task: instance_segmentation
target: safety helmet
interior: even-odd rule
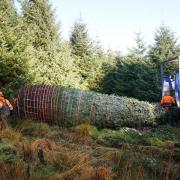
[[[165,91],[164,94],[166,95],[170,95],[170,91]]]

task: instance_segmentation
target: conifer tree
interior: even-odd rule
[[[180,47],[178,44],[178,40],[175,36],[175,34],[168,26],[162,25],[156,30],[154,37],[154,43],[150,48],[149,55],[148,55],[150,60],[156,65],[159,81],[160,83],[160,64],[161,62],[166,60],[177,55],[180,55]],[[178,67],[177,64],[173,63],[174,64],[167,64],[165,67],[164,71],[166,75],[173,75],[175,71],[176,71]]]
[[[29,81],[27,63],[27,58],[24,53],[27,46],[28,41],[25,36],[23,29],[25,28],[22,19],[18,15],[14,6],[13,1],[9,0],[1,0],[0,3],[0,20],[1,18],[0,25],[0,80],[2,85],[3,83],[3,88],[6,92],[8,95],[14,92],[21,86],[25,83]]]
[[[130,55],[135,56],[143,57],[144,56],[146,51],[146,47],[143,39],[141,35],[141,33],[135,33],[135,40],[134,38],[135,42],[135,46],[133,46],[133,47],[129,49]]]
[[[128,57],[122,57],[117,59],[117,64],[115,68],[113,68],[105,78],[103,82],[103,89],[105,93],[111,94],[115,94],[120,96],[124,96],[133,97],[142,100],[148,101],[155,102],[159,101],[160,97],[160,93],[161,93],[159,84],[158,73],[156,68],[154,64],[149,61],[145,61],[144,58],[138,57],[126,56]]]
[[[93,53],[93,45],[88,33],[87,27],[86,25],[81,18],[77,20],[76,20],[72,29],[70,37],[70,42],[72,49],[72,54],[75,59],[76,67],[80,75],[81,79],[81,88],[87,89],[91,88],[89,83],[94,77],[96,72],[96,68],[100,66],[99,65],[97,59],[97,53],[94,51]]]
[[[77,86],[78,82],[76,70],[74,68],[70,48],[67,43],[63,42],[60,38],[60,34],[59,31],[58,26],[55,21],[54,13],[50,4],[48,0],[26,0],[23,4],[23,12],[25,21],[29,32],[31,37],[31,41],[32,47],[30,48],[29,55],[31,58],[30,65],[31,73],[36,77],[34,82],[36,83],[57,84],[67,86]]]
[[[159,66],[160,62],[161,62],[168,59],[168,58],[172,57],[176,55],[180,52],[179,49],[179,47],[177,43],[177,39],[175,36],[174,32],[168,27],[164,25],[161,25],[156,31],[154,37],[154,44],[150,47],[149,56],[151,60]]]
[[[86,56],[90,56],[91,50],[91,42],[89,38],[87,27],[87,25],[83,22],[82,18],[80,18],[76,20],[72,29],[70,37],[70,41],[72,48],[72,52],[74,55],[79,57],[82,58],[82,59],[88,57]]]
[[[50,4],[48,0],[25,0],[23,6],[24,11],[24,16],[28,25],[31,27],[34,32],[34,43],[33,45],[37,48],[41,47],[41,49],[44,48],[43,50],[49,50],[54,42],[56,42],[56,44],[59,40],[59,31],[58,26],[55,22],[54,15],[54,13]]]

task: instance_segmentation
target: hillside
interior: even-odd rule
[[[0,180],[117,180],[180,180],[180,110],[178,106],[180,99],[180,85],[177,61],[173,58],[173,63],[163,64],[166,59],[180,56],[180,43],[178,33],[165,24],[160,22],[157,28],[158,18],[155,13],[155,9],[160,13],[165,15],[168,9],[166,18],[176,16],[177,8],[173,8],[166,3],[156,3],[152,1],[145,3],[140,1],[127,4],[127,0],[122,2],[118,0],[110,2],[111,6],[107,7],[106,2],[90,1],[42,0],[0,0],[0,118],[11,115],[8,119],[9,128],[0,129]],[[68,17],[62,20],[70,27],[59,26],[54,5],[58,3],[63,11],[57,13]],[[119,44],[119,49],[115,50],[109,49],[104,49],[106,39]],[[78,17],[74,18],[73,13],[84,4],[85,17]],[[142,32],[135,32],[134,41],[129,37],[131,29],[135,30],[135,24],[142,28]],[[176,19],[172,18],[168,23],[178,31]],[[100,28],[102,42],[92,34],[99,31],[96,26]],[[125,53],[121,49],[125,44],[130,44]],[[89,10],[88,3],[92,3],[93,12]],[[175,7],[179,7],[177,3],[168,2]],[[169,97],[165,101],[160,99],[165,95]],[[64,3],[69,3],[67,12]],[[87,18],[91,16],[95,18],[91,21]],[[14,109],[10,107],[10,101],[13,105]],[[7,106],[13,111],[9,113]],[[86,21],[93,26],[89,27]],[[118,41],[120,36],[123,41]],[[174,13],[170,13],[171,8]],[[127,7],[123,8],[126,3]],[[151,8],[152,12],[148,13]]]
[[[100,180],[123,179],[137,179],[141,180],[148,179],[179,179],[180,177],[179,167],[180,157],[180,138],[179,129],[168,125],[162,125],[155,128],[145,128],[140,130],[131,128],[120,128],[119,130],[99,129],[98,130],[93,126],[85,124],[69,128],[60,128],[56,126],[49,126],[43,123],[35,123],[29,120],[17,120],[13,119],[12,124],[13,128],[4,130],[0,132],[0,149],[1,153],[0,158],[0,174],[2,180],[51,179],[66,179],[70,180],[79,179],[86,180],[96,179]]]

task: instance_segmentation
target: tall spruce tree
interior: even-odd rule
[[[70,42],[72,49],[72,54],[73,56],[76,60],[76,68],[78,69],[81,79],[81,88],[92,88],[89,86],[91,86],[89,82],[95,77],[96,72],[96,68],[99,67],[99,63],[97,57],[98,56],[96,52],[94,51],[93,53],[93,45],[91,40],[89,37],[87,27],[86,25],[81,18],[77,20],[76,20],[72,29],[70,37]]]
[[[76,20],[72,29],[70,37],[70,41],[72,48],[72,52],[74,55],[79,57],[83,59],[84,58],[85,58],[91,54],[91,42],[89,38],[87,27],[87,25],[83,22],[82,18],[80,18]]]
[[[26,24],[31,37],[31,43],[32,45],[29,51],[30,63],[31,69],[31,73],[36,77],[34,83],[58,84],[68,86],[77,86],[78,82],[78,77],[73,65],[73,58],[72,60],[70,49],[67,43],[63,42],[60,38],[59,30],[54,18],[54,13],[50,4],[48,0],[26,0],[23,4],[23,13]]]
[[[17,13],[12,0],[1,0],[0,3],[0,20],[1,18],[0,25],[0,81],[3,86],[3,89],[7,92],[5,93],[9,95],[14,92],[21,86],[29,81],[28,72],[27,60],[28,60],[27,56],[24,53],[26,49],[28,43],[28,39],[27,39],[23,30],[25,27],[21,17],[19,17]]]
[[[155,63],[158,67],[160,63],[161,62],[169,58],[178,54],[179,54],[180,50],[178,45],[177,42],[177,38],[176,38],[174,33],[168,26],[162,25],[156,30],[154,37],[154,44],[150,47],[149,56],[153,63]]]
[[[178,44],[178,40],[175,36],[175,34],[168,26],[162,25],[156,30],[154,37],[154,43],[150,48],[149,55],[148,55],[150,60],[156,65],[159,81],[159,85],[160,83],[160,64],[161,62],[166,60],[171,57],[173,57],[177,55],[180,55],[180,48]],[[175,64],[168,64],[166,65],[164,70],[166,75],[173,75],[174,73],[178,68],[177,64],[173,63]]]
[[[49,50],[54,42],[56,42],[56,44],[59,40],[59,31],[58,26],[55,22],[54,15],[54,13],[50,4],[48,0],[25,0],[23,6],[24,11],[23,11],[27,24],[31,27],[34,32],[34,47],[43,49],[44,50]]]
[[[135,46],[134,46],[131,48],[129,50],[130,55],[135,56],[143,57],[144,56],[147,49],[146,50],[146,46],[141,34],[142,33],[135,33],[135,40],[134,38],[135,42]]]
[[[78,69],[81,79],[81,83],[80,87],[86,89],[94,90],[96,91],[100,91],[101,89],[101,82],[108,70],[107,68],[111,63],[110,53],[105,54],[101,46],[99,41],[95,40],[91,40],[89,37],[87,26],[83,21],[81,17],[75,21],[75,22],[73,27],[71,31],[70,42],[72,49],[72,54],[73,56],[76,60],[76,68]]]

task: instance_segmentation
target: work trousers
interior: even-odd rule
[[[7,122],[8,118],[10,115],[10,111],[8,107],[9,106],[3,105],[1,109],[0,110],[0,128],[1,130],[8,127],[8,123]]]

